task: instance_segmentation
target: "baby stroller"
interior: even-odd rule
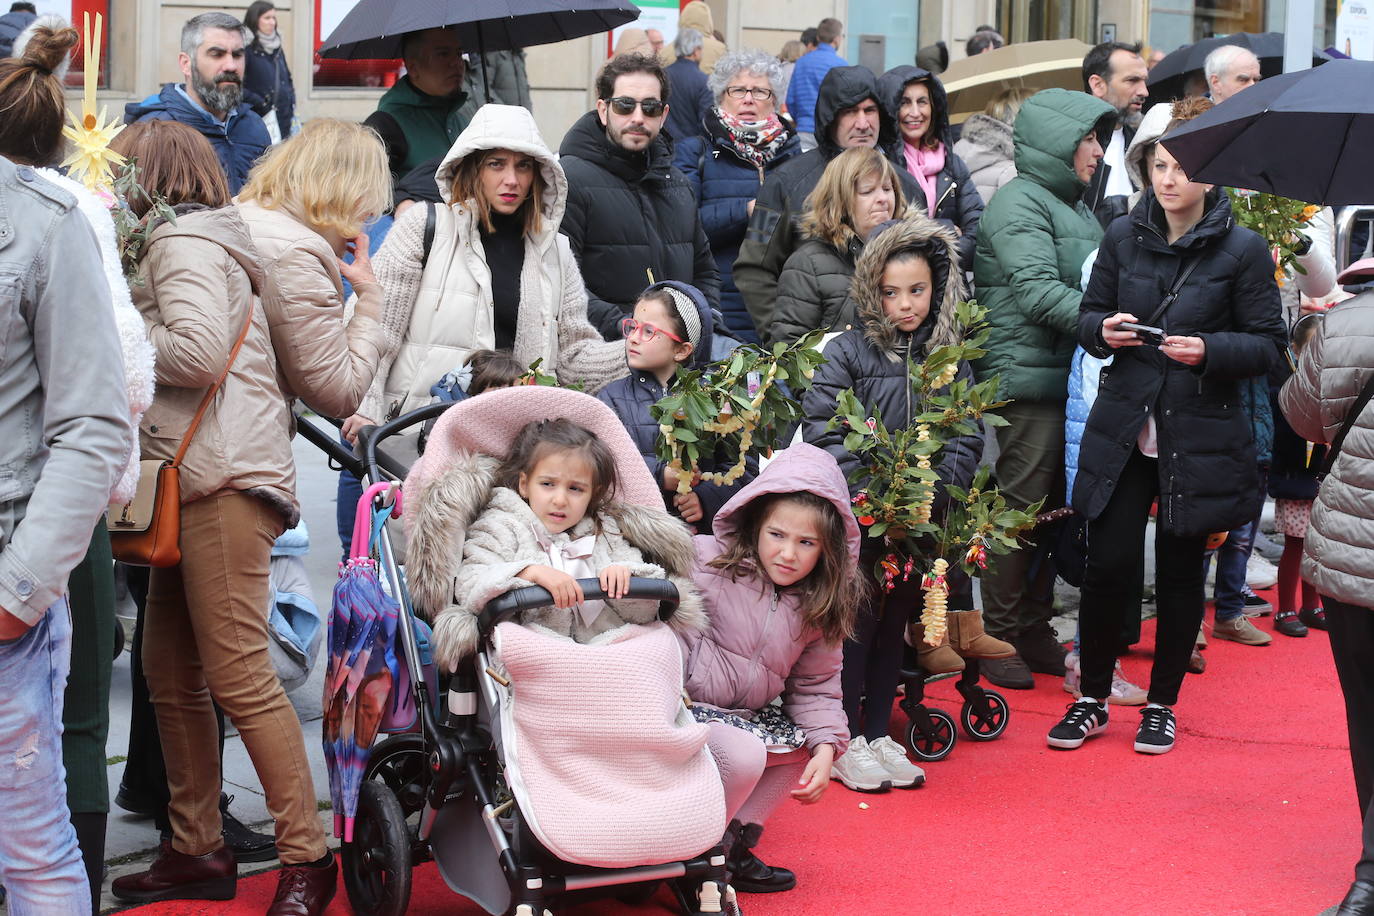
[[[685,914],[738,912],[720,844],[725,828],[723,792],[702,733],[700,755],[691,767],[698,796],[692,810],[662,810],[651,804],[603,818],[600,831],[570,799],[578,798],[575,785],[552,786],[541,753],[549,732],[584,730],[593,735],[595,723],[583,718],[585,693],[565,711],[562,727],[521,712],[551,691],[538,658],[540,636],[508,622],[523,611],[552,605],[551,596],[542,588],[526,586],[490,602],[477,619],[478,648],[435,696],[424,675],[412,628],[397,626],[398,652],[418,714],[416,729],[376,743],[364,772],[351,840],[341,847],[345,887],[354,912],[366,916],[404,914],[409,901],[413,866],[432,859],[448,886],[494,915],[545,916],[557,904],[597,895],[645,901],[666,881]],[[405,476],[406,470],[377,447],[386,439],[442,414],[420,464],[442,462],[453,444],[484,455],[503,455],[510,444],[488,430],[517,416],[531,420],[603,411],[607,427],[592,430],[602,437],[626,434],[609,410],[588,396],[562,389],[525,387],[493,392],[456,404],[431,405],[359,434],[360,461],[347,453],[334,437],[302,422],[302,434],[368,483]],[[411,538],[406,570],[394,563],[390,533],[383,527],[379,537],[382,573],[408,621],[415,613],[407,583],[424,561],[424,541]],[[619,465],[620,497],[661,506],[661,497],[636,453],[633,464]],[[657,602],[659,621],[669,618],[680,600],[672,581],[634,578],[626,598]],[[557,671],[582,649],[603,678],[621,677],[607,661],[624,643],[588,646],[565,642]],[[681,664],[675,638],[658,624],[625,629],[657,632],[670,641],[679,684]],[[606,598],[595,579],[579,580],[588,601]],[[687,713],[676,686],[667,707]]]
[[[1004,733],[1009,721],[1009,706],[1002,694],[979,685],[980,672],[979,659],[963,653],[964,668],[962,672],[932,673],[922,669],[916,649],[908,642],[905,648],[901,674],[904,695],[898,705],[908,717],[907,744],[919,761],[928,762],[942,760],[952,752],[957,740],[954,718],[942,710],[928,707],[924,703],[926,684],[957,677],[956,688],[964,700],[959,713],[959,723],[968,740],[980,742],[994,740]],[[962,574],[959,578],[951,577],[952,587],[950,598],[952,610],[969,610],[973,608],[972,582]]]

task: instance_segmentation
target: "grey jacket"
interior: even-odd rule
[[[109,292],[95,239],[73,196],[38,176],[35,170],[0,159],[0,538],[0,608],[33,625],[66,590],[68,575],[84,556],[93,527],[104,511],[131,447],[132,432],[119,337],[108,302]]]
[[[1320,593],[1361,607],[1374,607],[1374,513],[1370,512],[1368,494],[1374,487],[1374,405],[1369,405],[1354,423],[1331,471],[1321,485],[1312,513],[1302,566],[1302,578],[1316,586]],[[1341,303],[1325,314],[1321,327],[1302,352],[1296,373],[1286,382],[1280,394],[1280,406],[1291,427],[1300,436],[1314,443],[1328,443],[1337,435],[1353,403],[1374,370],[1374,292],[1367,292]]]

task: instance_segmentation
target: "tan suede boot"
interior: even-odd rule
[[[909,643],[916,648],[920,667],[927,674],[941,674],[962,672],[965,667],[964,659],[951,648],[948,633],[939,646],[927,645],[924,640],[924,627],[918,623],[913,623],[908,626],[907,636]]]
[[[995,638],[984,632],[981,611],[977,610],[954,611],[947,611],[947,623],[950,641],[954,651],[964,658],[997,659],[1007,658],[1016,654],[1016,648],[1011,644]]]

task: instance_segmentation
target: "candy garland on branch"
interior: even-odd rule
[[[751,344],[742,344],[725,357],[698,370],[678,369],[671,391],[649,409],[659,426],[657,453],[679,477],[677,492],[685,495],[698,480],[730,486],[744,474],[749,454],[770,453],[781,433],[800,419],[800,394],[809,387],[816,367],[825,360],[816,348],[824,333],[816,330],[791,345],[779,342],[770,349]],[[723,455],[727,470],[702,471],[702,459],[716,459]]]
[[[1018,536],[1033,525],[1039,504],[1024,511],[1010,509],[1000,491],[988,485],[990,469],[980,467],[969,490],[940,481],[936,468],[945,444],[959,436],[976,434],[979,421],[988,426],[1007,425],[991,411],[1007,402],[997,400],[997,377],[974,383],[957,378],[960,362],[981,357],[987,336],[986,310],[971,301],[956,306],[959,343],[934,349],[922,362],[911,361],[908,371],[918,412],[901,429],[890,431],[879,414],[864,418],[864,407],[850,389],[840,393],[832,426],[847,429],[843,446],[861,462],[850,478],[868,482],[852,501],[855,515],[870,537],[885,537],[890,551],[879,560],[876,574],[888,592],[899,578],[906,582],[917,566],[929,569],[920,579],[925,593],[922,617],[927,644],[939,645],[945,634],[949,570],[956,563],[972,577],[987,567],[987,554],[1004,554],[1018,548]],[[947,498],[943,511],[936,517],[937,487]]]

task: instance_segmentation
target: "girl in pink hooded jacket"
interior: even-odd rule
[[[696,559],[693,576],[709,611],[709,626],[704,632],[680,633],[686,661],[685,682],[696,716],[710,725],[710,746],[725,783],[727,810],[732,818],[724,841],[734,889],[746,892],[784,891],[796,884],[792,871],[766,865],[752,854],[767,816],[789,793],[805,805],[818,800],[829,781],[831,765],[847,749],[849,735],[840,686],[841,642],[851,633],[862,586],[856,572],[860,533],[850,507],[847,483],[834,460],[825,450],[799,443],[778,454],[762,474],[729,500],[714,517],[713,534],[694,537]]]

